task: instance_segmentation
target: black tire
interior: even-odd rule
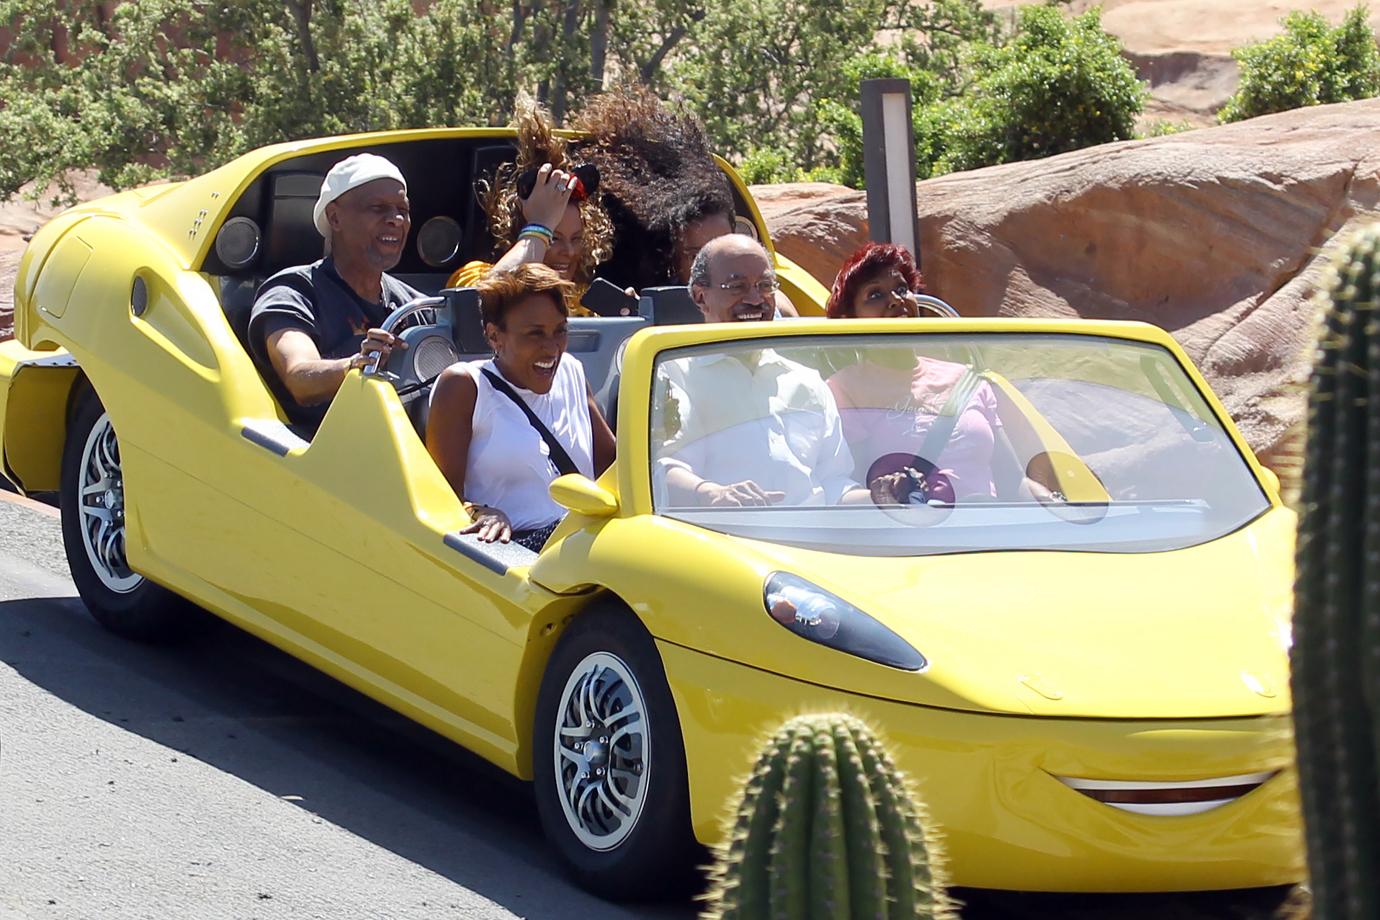
[[[83,601],[97,622],[113,632],[131,639],[154,642],[177,641],[204,630],[211,618],[203,611],[168,590],[129,570],[124,558],[123,481],[119,464],[118,444],[102,403],[89,387],[77,397],[69,422],[62,460],[60,504],[63,539],[72,579]],[[82,505],[83,475],[90,479],[93,461],[111,473],[110,501],[88,500],[85,510]],[[98,450],[92,437],[98,426],[108,434],[106,461],[91,456],[87,449]],[[92,512],[110,515],[99,538],[85,527],[99,527]],[[106,551],[87,547],[105,546]],[[95,555],[106,561],[98,564]]]
[[[542,679],[533,731],[535,795],[544,831],[582,887],[609,900],[628,901],[685,896],[702,880],[697,869],[706,856],[692,834],[683,741],[676,710],[654,642],[638,620],[627,610],[604,608],[582,614],[564,631]],[[558,721],[577,714],[561,705],[568,686],[600,661],[618,663],[633,680],[631,689],[611,667],[605,674],[616,674],[604,684],[614,688],[597,695],[614,710],[602,732],[591,734],[591,745],[640,721],[618,719],[624,700],[640,693],[645,709],[639,737],[602,745],[598,755],[590,754],[589,765],[606,754],[609,767],[603,788],[616,784],[615,772],[629,777],[632,768],[645,785],[638,812],[631,820],[619,822],[618,841],[603,849],[582,839],[565,807],[565,785],[580,773],[571,759],[561,761],[571,772],[558,779],[555,761],[555,737]],[[629,752],[651,756],[628,758]]]

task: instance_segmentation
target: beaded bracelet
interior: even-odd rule
[[[539,239],[548,244],[552,242],[554,235],[553,231],[543,225],[533,223],[525,226],[518,235],[518,239]]]

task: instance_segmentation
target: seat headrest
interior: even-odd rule
[[[260,266],[264,274],[270,275],[288,267],[310,263],[320,259],[324,251],[324,241],[313,221],[313,209],[320,192],[323,175],[315,172],[284,172],[271,176],[268,221],[264,231],[264,261]]]
[[[694,324],[703,323],[704,319],[702,312],[692,299],[688,287],[684,286],[645,287],[640,293],[638,313],[649,320],[652,325]]]

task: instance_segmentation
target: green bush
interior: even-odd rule
[[[1097,8],[1075,18],[1067,18],[1055,7],[1040,5],[1021,9],[1015,38],[1000,47],[977,45],[970,52],[969,66],[976,77],[971,90],[955,100],[940,104],[949,110],[933,116],[947,136],[934,168],[937,173],[1042,157],[1134,136],[1135,120],[1142,108],[1147,91],[1121,53],[1119,42],[1102,29]]]
[[[759,147],[751,151],[736,169],[747,184],[764,184],[812,181],[842,183],[842,175],[837,167],[822,165],[807,170],[795,165],[794,156],[790,151],[777,147]]]
[[[1283,20],[1284,32],[1264,42],[1238,49],[1232,53],[1242,69],[1240,86],[1219,114],[1225,123],[1301,107],[1380,96],[1380,58],[1374,33],[1368,23],[1368,11],[1364,3],[1348,12],[1340,25],[1333,29],[1319,12],[1293,12]]]
[[[1193,130],[1197,127],[1189,120],[1180,120],[1174,121],[1163,119],[1154,119],[1144,125],[1138,136],[1144,138],[1150,138],[1167,136]]]
[[[992,34],[952,46],[944,68],[935,68],[936,55],[906,51],[858,55],[843,68],[851,86],[864,79],[901,77],[911,79],[917,179],[952,171],[1040,157],[1135,136],[1135,122],[1147,92],[1121,54],[1118,41],[1102,30],[1097,10],[1070,19],[1055,5],[1022,8],[1010,36]],[[835,145],[837,170],[840,182],[858,188],[864,187],[862,130],[858,102],[855,96],[847,102],[826,98],[816,103],[817,119]]]
[[[911,85],[918,179],[929,178],[929,166],[936,158],[934,150],[937,139],[929,126],[922,123],[924,112],[950,90],[957,92],[957,84],[947,84],[946,80],[954,75],[929,70],[895,54],[870,53],[856,57],[843,67],[847,84],[855,88],[849,102],[827,98],[816,103],[820,123],[834,142],[836,150],[834,170],[839,183],[856,188],[865,187],[862,128],[857,88],[864,79],[901,78],[910,80]]]

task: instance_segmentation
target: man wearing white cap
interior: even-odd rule
[[[411,224],[405,180],[396,166],[382,156],[361,153],[338,162],[326,176],[313,212],[315,226],[326,239],[328,256],[312,264],[285,269],[265,281],[258,290],[250,319],[248,336],[253,357],[292,421],[314,429],[320,422],[348,370],[365,366],[378,351],[381,365],[398,342],[395,337],[377,328],[394,308],[423,295],[385,272],[399,262]]]

